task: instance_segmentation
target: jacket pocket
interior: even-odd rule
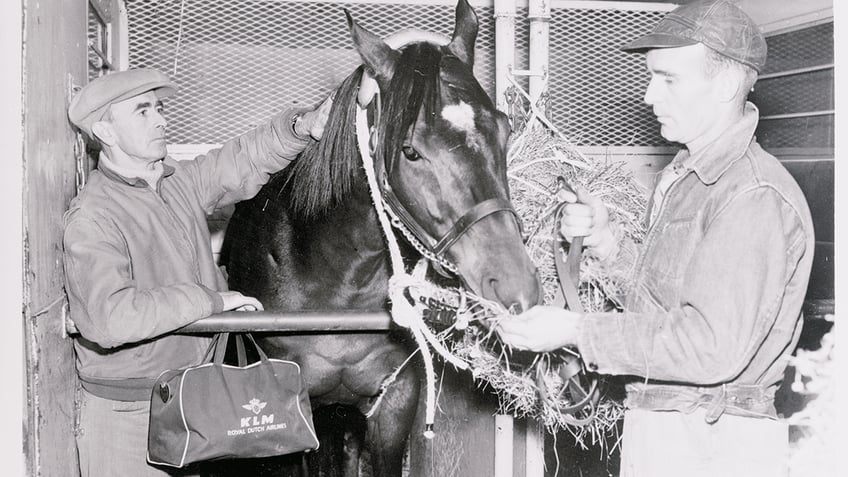
[[[672,305],[678,298],[684,274],[697,244],[699,232],[696,226],[696,216],[671,220],[663,225],[661,230],[656,231],[657,235],[646,257],[644,269],[646,274],[646,284],[654,298],[663,306]]]

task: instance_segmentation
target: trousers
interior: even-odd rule
[[[706,410],[700,409],[688,414],[674,411],[650,411],[632,408],[625,413],[622,443],[620,477],[717,477],[787,477],[789,456],[788,425],[778,420],[737,416],[725,414],[712,424],[705,422]]]
[[[171,469],[153,466],[147,463],[146,459],[150,402],[146,401],[123,402],[101,398],[81,389],[81,399],[79,407],[79,426],[76,437],[81,477],[142,477],[195,476],[199,474],[190,470]]]

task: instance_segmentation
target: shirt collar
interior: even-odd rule
[[[720,136],[720,140],[715,141],[707,146],[699,153],[692,157],[686,149],[680,150],[671,163],[677,163],[687,170],[693,170],[702,182],[706,184],[712,184],[736,161],[743,157],[749,146],[754,139],[754,133],[758,124],[759,112],[756,106],[750,102],[746,102],[741,120],[731,126]]]
[[[105,176],[115,181],[124,183],[134,187],[141,188],[158,186],[158,183],[161,178],[169,176],[174,173],[175,169],[172,165],[166,164],[164,160],[157,162],[160,166],[154,171],[148,174],[142,173],[126,168],[122,168],[109,159],[102,150],[99,155],[98,168]]]

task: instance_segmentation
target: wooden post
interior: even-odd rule
[[[542,477],[544,474],[544,430],[542,425],[539,421],[532,419],[527,419],[526,424],[525,445],[525,477]]]
[[[75,134],[66,116],[73,86],[87,83],[86,57],[87,1],[25,0],[23,4],[24,45],[23,72],[24,89],[23,162],[23,337],[26,372],[26,414],[23,426],[27,476],[79,476],[77,452],[74,438],[75,392],[77,384],[72,343],[63,337],[62,318],[67,313],[62,264],[62,216],[76,191]],[[12,474],[5,468],[4,475]]]
[[[495,454],[494,477],[513,477],[513,433],[514,423],[511,415],[495,415]]]

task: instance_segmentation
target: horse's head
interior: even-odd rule
[[[378,84],[381,105],[376,126],[375,169],[395,212],[433,253],[453,263],[466,285],[475,293],[514,309],[525,309],[541,301],[541,287],[535,266],[523,246],[519,221],[510,204],[506,170],[506,145],[510,130],[506,116],[497,109],[472,74],[474,47],[477,31],[477,16],[465,0],[458,0],[454,35],[440,42],[433,34],[424,35],[425,41],[413,41],[399,47],[397,36],[384,41],[359,26],[348,16],[353,38],[367,71]]]

